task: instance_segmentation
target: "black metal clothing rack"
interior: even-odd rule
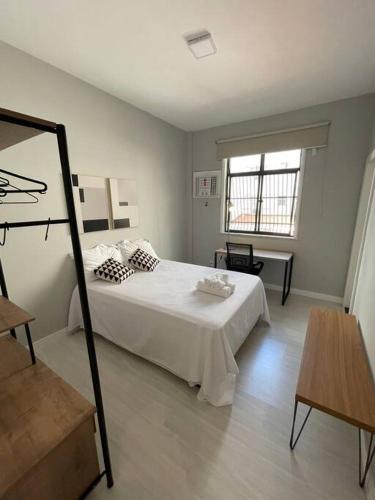
[[[1,150],[45,132],[55,134],[57,138],[68,218],[64,219],[25,221],[6,223],[1,223],[0,227],[5,231],[9,228],[15,228],[61,224],[69,224],[75,264],[83,321],[95,399],[105,471],[95,480],[95,484],[105,473],[107,480],[107,487],[113,487],[113,479],[104,410],[98,366],[87,293],[82,255],[74,203],[65,126],[12,111],[0,108],[0,122],[7,122],[13,129],[16,125],[30,129],[29,134],[22,132],[19,138],[9,140]],[[8,293],[3,268],[0,260],[0,282],[2,294],[8,298]],[[10,333],[15,336],[15,331]]]

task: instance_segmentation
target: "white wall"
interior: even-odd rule
[[[339,297],[343,295],[363,171],[367,154],[375,107],[375,94],[366,96],[339,101],[255,120],[200,131],[193,134],[193,159],[191,169],[195,171],[221,169],[221,163],[216,160],[216,140],[253,134],[327,121],[331,121],[328,147],[314,156],[307,153],[298,236],[296,240],[289,239],[252,237],[242,238],[231,236],[231,241],[249,241],[259,248],[295,251],[295,263],[292,287]],[[192,244],[193,262],[208,265],[216,248],[223,246],[228,237],[220,233],[220,200],[210,200],[206,208],[204,201],[195,199],[192,206]],[[282,284],[282,269],[278,264],[267,262],[261,277],[266,283]]]
[[[358,280],[353,307],[353,313],[357,316],[365,342],[368,355],[374,376],[375,378],[375,284],[375,197],[373,196],[369,211],[368,223],[364,241],[363,252],[358,273]]]
[[[1,74],[0,85],[0,106],[60,123],[66,125],[72,173],[135,178],[138,184],[139,214],[140,223],[138,228],[89,233],[81,237],[83,249],[103,241],[113,243],[124,238],[147,237],[162,257],[183,260],[186,256],[186,168],[187,134],[59,70],[5,44],[0,43]],[[62,328],[67,324],[68,303],[75,279],[73,266],[68,254],[72,250],[67,226],[51,226],[49,240],[44,242],[45,229],[40,227],[12,230],[8,232],[6,246],[0,249],[11,298],[38,317],[33,329],[35,339]],[[56,138],[51,135],[44,134],[0,153],[0,167],[44,180],[50,185],[48,192],[37,205],[0,205],[0,220],[7,221],[62,217],[66,216]]]
[[[375,377],[375,301],[375,197],[375,178],[365,177],[364,182],[371,183],[370,192],[370,196],[365,224],[365,230],[361,245],[360,254],[355,281],[351,312],[355,314],[361,329],[371,369],[374,377]],[[373,466],[369,472],[367,483],[367,496],[368,500],[375,499],[375,476]],[[374,126],[370,150],[370,157],[374,163],[375,161],[375,126]],[[369,447],[369,436],[367,436],[363,450],[363,458]]]
[[[351,302],[355,276],[356,272],[359,254],[362,242],[370,194],[371,194],[372,180],[374,176],[375,166],[375,162],[369,159],[366,163],[362,183],[359,203],[357,213],[355,228],[351,250],[350,260],[347,275],[343,304],[346,308],[350,307]]]
[[[365,231],[362,243],[361,252],[357,270],[356,281],[356,285],[354,291],[354,297],[352,307],[352,311],[357,317],[364,339],[370,364],[375,378],[375,276],[375,178],[367,178],[367,182],[371,184],[371,191],[365,226]],[[370,155],[375,149],[375,126],[370,151]],[[372,161],[375,162],[375,156]]]

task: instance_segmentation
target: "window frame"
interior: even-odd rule
[[[230,172],[230,158],[223,160],[223,172],[225,179],[223,194],[222,221],[221,225],[223,234],[235,234],[239,236],[264,237],[276,238],[292,240],[297,239],[298,235],[301,203],[304,172],[306,157],[306,150],[301,148],[300,163],[299,168],[265,170],[264,167],[265,156],[267,152],[260,154],[261,158],[261,162],[260,169],[254,172],[243,172],[232,174]],[[247,230],[233,230],[229,229],[229,222],[230,182],[232,177],[242,177],[255,176],[259,177],[258,193],[257,195],[256,220],[255,224],[259,226],[261,221],[258,216],[259,212],[259,206],[261,202],[258,196],[263,192],[259,190],[260,182],[263,182],[264,175],[272,175],[287,174],[290,173],[299,173],[299,178],[297,191],[295,195],[295,207],[294,211],[295,215],[295,227],[294,234],[257,230],[253,231]]]

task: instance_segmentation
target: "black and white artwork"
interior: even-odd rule
[[[137,196],[136,181],[134,180],[114,178],[109,179],[113,225],[113,229],[134,227],[138,226],[138,205]]]
[[[77,217],[78,230],[81,234],[89,232],[106,230],[110,229],[110,211],[108,198],[107,179],[100,177],[79,175],[73,174],[72,177],[73,191]]]

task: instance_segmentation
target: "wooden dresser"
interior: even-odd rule
[[[6,500],[67,500],[80,498],[99,477],[99,467],[95,439],[95,407],[39,360],[32,366],[29,351],[8,335],[0,338],[0,468],[0,498]]]

